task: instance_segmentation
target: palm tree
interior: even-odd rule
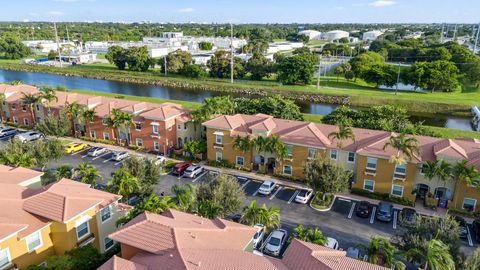
[[[241,218],[241,222],[245,222],[251,226],[255,225],[256,224],[261,224],[262,221],[260,212],[262,211],[261,208],[256,207],[256,200],[252,200],[249,205],[244,207]]]
[[[57,180],[59,180],[63,178],[71,179],[73,175],[72,174],[72,167],[68,165],[62,165],[58,167],[57,167],[55,171],[55,176]]]
[[[172,186],[172,192],[175,196],[175,199],[178,209],[182,211],[189,212],[193,212],[196,200],[196,191],[195,187],[191,184],[187,184],[182,186],[176,185]]]
[[[439,240],[435,239],[431,239],[426,246],[426,251],[421,250],[416,248],[411,249],[406,252],[406,257],[410,260],[418,258],[425,262],[425,267],[424,265],[423,270],[431,269],[432,270],[455,270],[455,263],[449,251],[449,247]]]
[[[309,242],[320,245],[324,246],[327,242],[327,239],[323,234],[318,228],[310,229],[305,228],[303,225],[299,224],[294,229],[295,238],[296,238],[303,241]]]
[[[452,167],[449,163],[442,159],[438,164],[436,174],[439,179],[444,183],[444,185],[445,187],[447,182],[451,177],[452,171]]]
[[[97,179],[101,178],[101,176],[98,170],[92,165],[87,162],[84,162],[79,164],[78,168],[75,170],[75,174],[80,178],[80,182],[89,184],[93,187],[95,184]]]
[[[197,213],[198,215],[209,219],[213,219],[221,216],[222,214],[223,207],[217,203],[213,201],[209,200],[204,200],[199,203],[197,209]]]
[[[233,143],[233,147],[245,153],[251,149],[253,145],[253,143],[250,137],[251,136],[242,137],[238,135],[237,135],[234,140]]]
[[[80,118],[81,122],[85,124],[85,127],[89,127],[91,122],[92,122],[95,120],[95,116],[96,112],[94,108],[90,109],[88,107],[84,107],[80,112]]]
[[[406,161],[403,157],[402,154],[407,157],[410,162],[413,159],[415,155],[420,155],[421,151],[418,140],[413,136],[408,138],[405,133],[401,133],[397,136],[392,135],[389,139],[390,140],[384,144],[383,150],[389,147],[391,147],[397,150],[397,154],[391,157],[390,161],[396,164],[401,165],[406,163]]]
[[[354,143],[355,141],[355,135],[352,128],[345,121],[341,121],[338,126],[338,131],[335,131],[329,134],[328,137],[329,139],[333,138],[337,140],[337,147],[341,149],[343,146],[343,142],[346,140],[351,139]]]
[[[22,96],[21,100],[23,105],[27,106],[31,115],[33,125],[35,122],[35,115],[34,111],[35,105],[39,100],[39,96],[36,94],[22,93],[23,96]]]
[[[438,160],[430,160],[426,162],[423,167],[423,172],[426,178],[430,180],[430,181],[437,177],[438,165]]]
[[[0,123],[3,123],[3,102],[5,102],[6,97],[4,93],[0,93]]]
[[[241,220],[252,226],[256,224],[263,224],[267,230],[274,229],[280,227],[280,213],[278,208],[272,207],[268,207],[264,204],[260,207],[256,207],[256,201],[252,200],[249,205],[244,207],[242,214]]]
[[[24,84],[23,81],[19,80],[13,80],[11,83],[11,85],[16,86],[16,85],[20,85]]]
[[[283,160],[288,157],[288,154],[286,146],[280,139],[278,135],[274,135],[268,139],[267,140],[267,147],[268,151],[275,153],[276,157],[276,159],[280,164],[280,169],[282,166]]]
[[[76,127],[75,123],[79,117],[80,109],[80,105],[76,102],[72,102],[72,103],[65,104],[67,105],[63,108],[63,112],[67,117],[70,121],[72,126],[72,132],[73,136],[76,136]]]
[[[476,270],[480,269],[480,248],[477,248],[471,256],[467,259],[466,264],[466,270]]]
[[[118,145],[120,143],[119,136],[117,136],[118,129],[122,127],[128,128],[128,133],[132,122],[132,115],[127,112],[122,111],[118,109],[113,109],[110,115],[106,118],[106,122],[107,126],[111,128],[113,132],[113,134]]]
[[[47,87],[42,89],[42,92],[39,93],[39,100],[41,101],[45,101],[46,103],[46,107],[49,109],[53,100],[58,101],[58,96],[57,98],[55,89],[49,88],[51,87]]]
[[[385,266],[390,268],[395,267],[392,269],[405,269],[405,265],[401,262],[396,260],[394,257],[396,251],[394,246],[386,239],[382,237],[371,237],[370,241],[368,246],[360,245],[360,247],[364,249],[368,258],[368,261],[373,264],[377,264]]]
[[[124,168],[120,168],[112,174],[112,179],[108,182],[107,186],[108,186],[110,191],[123,197],[122,200],[126,201],[129,195],[139,190],[139,183],[137,179],[133,176]]]
[[[252,138],[252,142],[253,146],[258,153],[263,154],[267,152],[269,147],[268,140],[267,138],[260,136],[258,136],[253,139]],[[263,164],[262,162],[262,166],[265,162],[265,159]]]
[[[471,165],[469,165],[467,160],[459,160],[454,164],[452,168],[451,173],[452,176],[455,181],[455,191],[457,191],[459,187],[457,187],[460,182],[464,182],[470,185],[471,185],[475,184],[473,183],[474,179],[478,178],[479,174],[475,167]],[[457,207],[458,196],[454,196],[456,197],[455,202],[455,207]]]

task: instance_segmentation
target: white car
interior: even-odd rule
[[[194,178],[203,172],[204,168],[198,165],[191,165],[193,166],[189,166],[184,172],[183,176],[186,177],[190,178]]]
[[[122,151],[124,152],[114,152],[112,156],[112,159],[115,161],[121,161],[125,159],[129,156],[128,152]]]
[[[263,238],[265,234],[265,229],[264,225],[260,224],[256,224],[255,226],[254,224],[254,228],[258,229],[253,238],[253,248],[257,248],[262,241]]]
[[[274,181],[266,180],[268,181],[263,182],[258,191],[258,193],[265,195],[269,195],[275,188],[276,184]]]
[[[313,194],[313,190],[309,189],[303,189],[299,191],[299,192],[295,198],[295,202],[303,204],[306,204],[309,200]]]
[[[155,165],[159,165],[167,163],[166,162],[166,157],[161,155],[158,155],[156,156]]]
[[[339,245],[337,240],[333,238],[329,237],[327,237],[327,243],[325,244],[325,248],[326,247],[337,250],[339,249]]]
[[[282,248],[285,243],[287,239],[287,233],[284,229],[279,229],[274,231],[270,234],[266,240],[266,244],[264,250],[265,253],[275,256],[279,256]]]
[[[17,134],[17,130],[13,128],[7,127],[5,127],[0,129],[0,138],[12,136],[16,134]]]
[[[27,142],[37,140],[46,137],[42,133],[34,131],[26,131],[28,132],[21,133],[16,135],[15,138],[19,139],[22,142]]]
[[[96,157],[106,153],[109,150],[103,147],[94,147],[92,148],[88,151],[87,155],[92,157]]]

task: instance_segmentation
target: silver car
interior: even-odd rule
[[[19,139],[22,142],[27,142],[37,140],[46,137],[42,133],[34,131],[26,131],[28,132],[21,133],[16,135],[15,138]]]
[[[106,148],[102,147],[94,147],[90,149],[87,154],[88,156],[95,157],[99,156],[107,152],[108,150]]]
[[[193,178],[197,177],[197,176],[203,172],[203,167],[197,165],[193,165],[191,166],[190,166],[185,170],[183,175],[184,177]]]
[[[3,128],[1,128],[0,131],[0,138],[12,136],[16,134],[17,134],[17,130],[13,128],[7,127]]]
[[[283,246],[285,243],[287,239],[287,233],[284,229],[279,229],[274,231],[270,234],[266,240],[266,244],[264,250],[265,253],[275,256],[279,256]]]
[[[129,156],[128,152],[124,152],[126,151],[122,152],[114,152],[112,158],[115,161],[121,161],[125,159]]]

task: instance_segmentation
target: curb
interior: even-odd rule
[[[333,195],[335,196],[333,197],[332,201],[328,207],[324,209],[320,209],[316,208],[312,205],[313,199],[310,201],[309,206],[314,210],[320,212],[325,212],[330,211],[337,197],[337,195]],[[316,197],[316,194],[315,195]]]

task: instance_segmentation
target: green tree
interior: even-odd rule
[[[48,87],[45,87],[41,88],[41,91],[38,96],[39,100],[42,104],[46,105],[47,109],[50,109],[51,105],[52,102],[54,101],[58,102],[58,98],[56,94],[56,90],[52,88]]]
[[[218,78],[230,78],[231,66],[230,52],[223,50],[215,51],[215,55],[207,62],[207,67],[210,69],[209,73],[211,77]],[[239,57],[234,57],[234,61],[233,74],[235,79],[242,78],[245,74],[245,70],[243,61]]]
[[[79,165],[75,170],[75,171],[74,175],[79,178],[80,182],[89,184],[93,187],[98,179],[101,179],[101,176],[99,172],[94,166],[87,162],[83,162],[79,164]]]
[[[415,87],[420,88],[429,89],[433,92],[436,90],[451,92],[457,89],[459,85],[458,79],[459,77],[459,70],[452,62],[443,60],[437,60],[439,61],[425,62],[418,62],[412,65],[408,71],[404,76],[404,81],[415,85]]]
[[[117,222],[117,226],[125,224],[140,214],[146,211],[151,213],[160,214],[168,210],[168,209],[172,209],[176,208],[176,204],[171,197],[167,196],[159,198],[156,194],[152,193],[150,195],[144,198],[141,202],[128,212],[127,216],[120,218]]]
[[[107,55],[106,53],[105,57],[110,63],[115,65],[118,69],[123,70],[125,69],[127,62],[128,59],[127,54],[127,50],[123,48],[120,46],[115,45],[108,48]]]
[[[196,124],[200,124],[204,122],[214,118],[218,116],[227,114],[227,115],[235,113],[235,104],[233,100],[230,96],[221,96],[217,97],[208,98],[204,99],[204,105],[198,109],[192,112],[192,116],[193,120]]]
[[[192,64],[192,56],[189,52],[180,50],[176,50],[176,51],[170,53],[166,56],[167,64],[167,71],[170,73],[181,73],[182,70],[188,65]],[[161,66],[162,72],[164,72],[165,66],[165,58],[159,58],[158,64]]]
[[[360,245],[366,252],[367,257],[369,262],[373,264],[379,264],[379,263],[383,266],[394,269],[405,269],[405,265],[401,262],[395,259],[395,254],[396,250],[394,246],[386,239],[382,237],[371,237],[370,241],[368,246]]]
[[[201,41],[203,42],[199,42],[198,45],[200,50],[209,51],[211,51],[213,48],[213,44],[211,42]]]
[[[198,139],[200,140],[192,140],[187,142],[183,144],[182,149],[190,154],[191,157],[195,157],[198,154],[206,153],[207,149],[207,144],[206,140],[202,139]]]
[[[70,125],[72,129],[72,133],[76,138],[77,134],[76,125],[76,121],[78,121],[80,114],[81,107],[78,103],[74,101],[75,102],[69,103],[68,102],[62,110],[62,114],[66,116],[70,121]]]
[[[0,53],[3,53],[4,58],[9,59],[20,59],[28,56],[31,54],[31,50],[21,42],[21,40],[12,34],[6,34],[1,37],[0,38]]]
[[[275,229],[280,227],[280,212],[278,208],[272,207],[267,207],[264,203],[261,208],[256,207],[256,201],[252,200],[249,205],[244,207],[242,214],[241,220],[252,226],[256,224],[263,224],[267,231]]]
[[[234,140],[233,143],[233,147],[245,153],[251,150],[253,145],[252,139],[248,135],[244,137],[237,135]]]
[[[108,190],[113,193],[121,195],[123,201],[127,201],[129,195],[138,191],[139,189],[139,183],[137,178],[136,178],[129,172],[124,168],[120,168],[112,174],[112,178],[107,184]]]
[[[132,116],[130,113],[122,111],[118,109],[112,109],[111,113],[109,114],[105,120],[106,125],[110,128],[111,128],[117,144],[120,144],[120,139],[118,135],[118,132],[120,128],[125,128],[128,132],[130,127],[132,123]]]
[[[208,75],[207,71],[200,65],[196,64],[188,64],[190,65],[186,65],[180,70],[180,74],[189,78],[196,78],[198,79],[207,77]]]
[[[50,50],[47,56],[48,60],[55,60],[58,56],[58,52],[54,50]]]
[[[3,104],[5,102],[6,98],[5,94],[4,93],[0,93],[0,104]],[[4,119],[3,114],[3,109],[0,109],[0,123],[3,123]]]
[[[191,213],[195,211],[196,197],[196,189],[193,185],[189,184],[186,184],[182,186],[176,185],[172,186],[172,192],[175,196],[174,199],[176,203],[178,209],[185,212],[189,212]]]
[[[46,135],[50,136],[61,137],[68,136],[71,131],[71,121],[62,115],[58,117],[51,115],[49,115],[43,119],[43,121],[37,123],[35,127],[35,129]]]
[[[87,245],[82,247],[77,247],[69,251],[65,251],[65,256],[69,257],[73,266],[72,270],[73,269],[78,270],[93,270],[98,268],[103,262],[102,256],[96,248],[91,245]]]
[[[410,162],[415,156],[420,156],[421,150],[419,143],[415,136],[411,136],[407,137],[406,133],[401,133],[397,136],[393,134],[389,139],[384,145],[383,150],[385,150],[390,147],[394,149],[397,153],[391,156],[390,161],[391,162],[399,165],[406,164],[405,156]]]
[[[329,139],[333,138],[333,139],[337,140],[337,147],[341,149],[343,146],[343,142],[347,140],[351,140],[355,143],[355,135],[348,121],[344,120],[339,123],[338,127],[338,131],[331,132],[328,136]]]
[[[72,170],[73,172],[73,168],[69,165],[62,165],[58,167],[57,167],[55,171],[55,176],[57,180],[57,181],[63,178],[70,179],[71,179],[73,175]]]
[[[270,60],[266,58],[263,54],[259,52],[255,52],[246,64],[246,71],[250,73],[251,75],[250,79],[255,80],[260,80],[264,77],[271,73],[272,68]]]
[[[480,178],[480,174],[479,173],[474,166],[469,164],[467,160],[459,160],[452,166],[451,171],[451,175],[455,182],[455,191],[459,190],[460,189],[459,184],[464,183],[468,185],[475,185],[474,179]],[[455,201],[454,203],[455,207],[458,207],[458,197],[460,196],[453,196],[455,197]]]
[[[201,201],[198,203],[197,210],[197,214],[202,217],[210,219],[213,219],[222,216],[222,209],[223,209],[222,205],[210,200],[204,200],[206,201]]]
[[[480,248],[477,248],[474,252],[468,259],[466,262],[466,270],[475,270],[480,269]]]
[[[295,238],[304,241],[312,243],[323,246],[327,243],[327,239],[323,234],[318,228],[309,229],[304,227],[303,225],[299,224],[294,228],[294,232]]]
[[[80,110],[80,122],[84,124],[85,125],[85,129],[90,126],[90,123],[93,123],[95,119],[96,113],[95,108],[91,108],[85,107]]]
[[[149,55],[147,46],[143,46],[141,47],[130,47],[126,52],[126,62],[128,65],[128,69],[132,71],[140,71],[144,72],[147,71],[150,66],[153,65],[153,60]]]
[[[390,87],[395,85],[397,81],[397,71],[395,67],[391,65],[385,64],[374,64],[369,67],[369,69],[361,73],[359,77],[366,81],[368,83],[375,83],[377,89],[381,85],[385,85]]]
[[[281,61],[278,65],[277,69],[278,75],[278,80],[283,84],[291,85],[294,84],[310,84],[313,78],[314,72],[315,72],[316,58],[313,54],[298,54],[286,58]]]
[[[35,103],[36,105],[39,101],[39,97],[37,94],[33,94],[25,93],[22,92],[22,94],[21,103],[27,107],[31,117],[33,123],[34,125],[36,121],[35,114],[34,109],[35,111]]]
[[[414,258],[416,259],[421,258],[421,260],[424,264],[423,270],[431,269],[432,270],[452,270],[456,269],[455,264],[449,252],[449,247],[439,240],[435,239],[431,239],[426,246],[426,250],[414,248],[407,251],[406,256],[408,258]]]
[[[139,186],[138,192],[143,196],[146,196],[153,193],[154,186],[158,184],[161,176],[162,167],[156,164],[154,159],[133,157],[131,157],[122,162],[122,168],[128,172],[134,177],[138,180]]]
[[[367,51],[369,52],[362,53],[350,60],[351,67],[355,77],[363,77],[364,74],[370,70],[372,66],[377,65],[381,65],[384,63],[385,59],[381,55],[377,53],[372,51]]]
[[[324,194],[343,192],[348,188],[348,184],[352,174],[351,172],[347,171],[333,163],[332,161],[326,158],[318,158],[309,160],[305,164],[304,169],[305,179],[307,184],[311,188],[316,192],[320,192]]]

